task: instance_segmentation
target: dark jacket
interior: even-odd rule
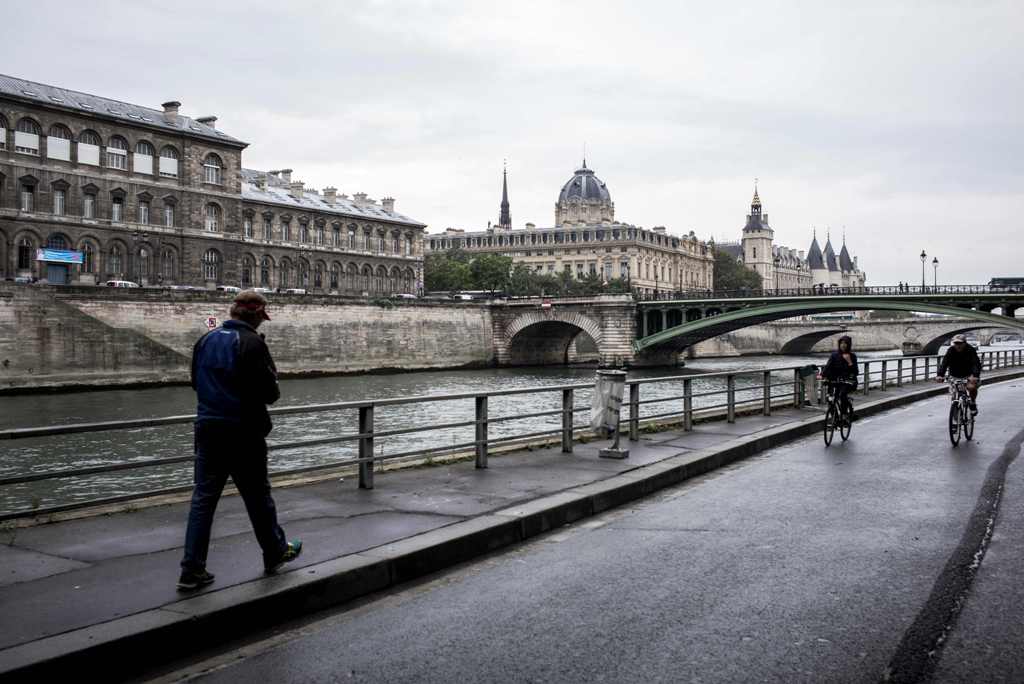
[[[958,352],[952,346],[948,349],[941,362],[938,371],[938,376],[943,377],[948,371],[951,376],[963,378],[971,376],[980,377],[982,366],[975,347],[965,343],[963,351]]]
[[[822,376],[828,380],[850,380],[856,385],[859,372],[858,361],[856,355],[852,351],[852,340],[849,336],[845,335],[837,339],[837,349],[831,353],[830,357],[822,372]],[[845,341],[852,361],[852,365],[846,362],[841,351],[838,346]]]
[[[265,405],[274,403],[280,396],[275,365],[263,337],[251,326],[241,320],[231,319],[202,337],[194,346],[191,367],[191,384],[197,395],[197,422],[222,422],[238,424],[264,437],[273,428]]]

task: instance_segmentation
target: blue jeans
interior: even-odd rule
[[[202,422],[195,425],[194,487],[187,528],[182,568],[187,571],[197,572],[205,569],[214,514],[228,476],[232,479],[244,503],[255,534],[263,552],[265,566],[277,561],[287,549],[285,535],[278,523],[267,472],[267,447],[264,439],[241,426],[225,423]]]

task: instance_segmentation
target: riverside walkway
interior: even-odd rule
[[[188,503],[169,503],[46,524],[7,523],[0,552],[0,675],[14,679],[102,671],[109,678],[130,676],[202,648],[302,614],[337,605],[453,565],[609,509],[790,440],[821,431],[821,406],[773,408],[768,415],[739,416],[729,423],[723,410],[686,430],[679,426],[659,431],[640,430],[625,461],[600,459],[597,452],[607,441],[580,443],[568,454],[558,445],[491,456],[486,470],[461,462],[379,473],[376,489],[362,489],[334,479],[275,489],[280,518],[289,536],[304,539],[304,554],[275,577],[262,576],[260,554],[241,503],[234,495],[222,499],[208,562],[218,581],[202,592],[182,596],[175,589]],[[858,415],[863,417],[946,392],[943,386],[921,383],[875,389],[857,400]],[[985,372],[986,384],[1024,376],[1024,371],[1018,365]],[[936,425],[936,440],[944,440],[944,425]]]

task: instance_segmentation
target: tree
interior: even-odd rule
[[[477,256],[469,265],[477,289],[487,290],[491,292],[504,291],[508,286],[512,264],[512,258],[496,254],[484,254]]]
[[[760,274],[746,267],[733,256],[724,251],[714,249],[715,260],[714,264],[713,285],[715,290],[761,289],[762,285],[762,279]]]
[[[472,289],[473,279],[468,264],[447,254],[427,254],[424,263],[424,286],[427,291],[454,291]]]

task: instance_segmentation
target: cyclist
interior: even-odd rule
[[[834,384],[834,390],[841,410],[853,420],[853,406],[848,394],[856,388],[859,371],[857,357],[852,350],[852,340],[850,336],[844,335],[837,340],[837,349],[831,353],[829,360],[821,372],[821,376]]]
[[[975,347],[967,343],[966,338],[963,334],[957,334],[952,339],[952,343],[941,361],[936,379],[939,383],[943,381],[948,370],[950,377],[967,380],[967,388],[970,398],[971,415],[976,416],[978,412],[976,401],[982,366]]]

